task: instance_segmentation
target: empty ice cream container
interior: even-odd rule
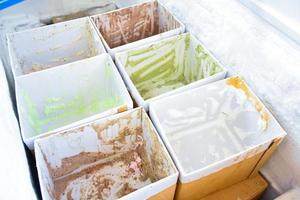
[[[238,77],[233,77],[213,83],[172,96],[161,99],[150,103],[150,115],[170,153],[180,173],[180,181],[177,188],[176,195],[176,199],[198,199],[210,193],[241,181],[256,173],[271,155],[286,134],[285,132],[271,114],[257,97],[253,93],[242,79]]]
[[[115,61],[133,97],[139,106],[143,106],[147,111],[149,102],[167,96],[193,88],[224,78],[226,74],[226,70],[222,66],[205,48],[195,37],[188,33],[186,33],[143,46],[138,48],[116,54]]]
[[[55,24],[24,31],[8,34],[8,46],[11,66],[14,76],[18,76],[69,63],[98,55],[106,52],[99,37],[90,19],[87,17]]]
[[[104,54],[94,57],[53,68],[52,68],[22,76],[16,77],[16,95],[19,118],[23,140],[33,150],[33,140],[54,131],[65,129],[93,119],[117,113],[132,108],[133,104],[130,96],[120,75],[113,62],[108,54]]]
[[[35,141],[35,151],[41,190],[43,199],[133,199],[173,199],[178,175],[178,173],[171,159],[145,111],[141,108],[137,108],[126,112],[100,119],[84,125],[40,139]]]
[[[105,13],[103,14],[95,15],[91,17],[107,51],[114,57],[115,53],[151,42],[155,41],[184,32],[185,29],[183,24],[176,19],[166,8],[157,1],[150,1],[145,3],[139,4]]]

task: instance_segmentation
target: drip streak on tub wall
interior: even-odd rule
[[[210,55],[205,51],[201,45],[197,44],[195,46],[195,41],[192,40],[189,34],[179,36],[174,39],[155,44],[143,49],[129,51],[128,55],[121,54],[123,63],[128,74],[142,96],[145,100],[159,95],[171,90],[175,89],[193,82],[215,74],[222,70]]]

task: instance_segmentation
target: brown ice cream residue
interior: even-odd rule
[[[100,32],[111,49],[125,44],[140,40],[151,36],[156,35],[162,32],[167,31],[166,28],[170,30],[178,27],[179,23],[163,8],[159,7],[160,6],[157,1],[153,1],[131,7],[122,9],[93,17],[92,18]],[[162,16],[168,20],[164,22],[164,19],[160,19]]]
[[[47,167],[54,183],[54,191],[56,199],[117,199],[138,189],[168,176],[170,168],[166,167],[166,158],[161,149],[161,145],[157,138],[149,138],[154,139],[151,143],[151,154],[147,149],[148,144],[144,134],[149,134],[142,131],[144,127],[140,126],[133,127],[128,125],[122,128],[116,136],[109,139],[105,138],[106,131],[118,121],[112,120],[103,125],[99,125],[95,124],[89,125],[97,134],[98,140],[101,145],[112,145],[112,153],[94,152],[82,152],[74,156],[63,158],[59,167],[52,167],[44,154],[44,159],[47,163]],[[128,118],[127,125],[132,121]]]
[[[92,165],[80,171],[61,178],[54,179],[54,184],[56,196],[57,199],[72,199],[79,194],[81,199],[96,199],[119,198],[131,192],[136,190],[140,187],[151,183],[151,177],[150,170],[146,168],[150,166],[148,161],[142,160],[142,154],[135,151],[131,151],[117,156],[103,163]]]
[[[249,89],[245,82],[240,78],[238,77],[231,77],[226,80],[226,82],[227,84],[234,87],[234,88],[242,90],[245,94],[248,100],[253,103],[253,104],[258,112],[260,113],[262,121],[264,122],[264,130],[266,130],[268,126],[269,115],[268,114],[265,109],[263,105],[253,94]]]

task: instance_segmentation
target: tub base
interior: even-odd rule
[[[282,141],[284,137],[280,137],[273,140],[268,149],[262,152],[256,154],[250,157],[230,166],[209,175],[198,180],[193,181],[189,183],[181,183],[179,180],[178,182],[175,195],[175,200],[186,200],[199,199],[204,197],[217,191],[228,187],[238,183],[248,178],[257,177],[259,170],[268,160],[277,148]]]
[[[218,200],[222,199],[233,200],[239,199],[240,200],[259,200],[263,192],[264,192],[268,185],[267,181],[260,175],[259,174],[255,176],[255,177],[247,179],[246,180],[234,185],[219,191],[200,199],[201,200]]]
[[[187,183],[178,182],[175,197],[176,200],[186,200],[199,199],[204,197],[218,190],[220,190],[242,181],[248,178],[252,174],[253,169],[262,157],[265,152],[261,152],[251,157],[237,163],[221,170],[195,181]]]
[[[170,200],[174,198],[176,188],[176,184],[173,185],[161,192],[149,198],[148,200]]]

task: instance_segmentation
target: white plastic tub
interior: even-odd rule
[[[226,70],[222,66],[205,48],[195,37],[188,33],[179,35],[134,49],[116,54],[115,61],[133,97],[139,106],[143,106],[147,111],[148,109],[149,102],[180,92],[206,84],[218,80],[223,79],[226,75]]]
[[[33,141],[37,138],[54,131],[61,130],[91,120],[126,110],[132,108],[133,104],[128,92],[113,62],[108,54],[104,54],[94,57],[53,68],[17,77],[16,78],[16,96],[21,130],[24,141],[30,149],[33,149]]]
[[[155,199],[173,199],[178,175],[178,173],[170,157],[145,111],[141,108],[137,108],[129,111],[105,118],[62,132],[52,135],[48,137],[36,140],[35,145],[35,151],[40,183],[43,199],[120,199],[147,199],[155,196]]]
[[[98,55],[106,52],[99,37],[90,19],[87,17],[46,26],[14,33],[7,35],[10,60],[11,65],[14,76],[18,76],[69,63]]]
[[[212,192],[224,187],[227,183],[231,183],[239,181],[244,177],[248,177],[255,168],[263,166],[259,162],[273,142],[282,140],[286,133],[281,127],[272,115],[239,77],[233,77],[216,82],[172,96],[161,99],[150,103],[150,108],[149,112],[152,120],[159,132],[171,155],[179,171],[180,175],[181,190],[176,193],[178,199],[184,199],[190,194],[196,198],[199,193],[205,193],[205,191],[198,192],[195,185],[202,185],[200,189],[204,188],[204,182],[211,179],[207,178],[212,175],[214,180],[221,180],[221,182],[211,182],[211,185],[206,187]],[[225,174],[229,171],[229,167],[237,163],[241,163],[237,167],[244,175],[239,175],[239,178]],[[259,154],[262,154],[257,159],[243,165],[242,161]],[[273,150],[265,154],[270,156]],[[213,188],[214,185],[221,188]],[[216,173],[223,170],[223,173]],[[201,182],[202,177],[205,181]],[[223,179],[227,182],[222,183]]]
[[[183,24],[175,17],[162,5],[157,1],[150,1],[145,3],[139,4],[98,15],[95,15],[91,17],[107,51],[110,53],[113,58],[116,52],[122,51],[165,38],[179,34],[184,32],[185,29]]]

